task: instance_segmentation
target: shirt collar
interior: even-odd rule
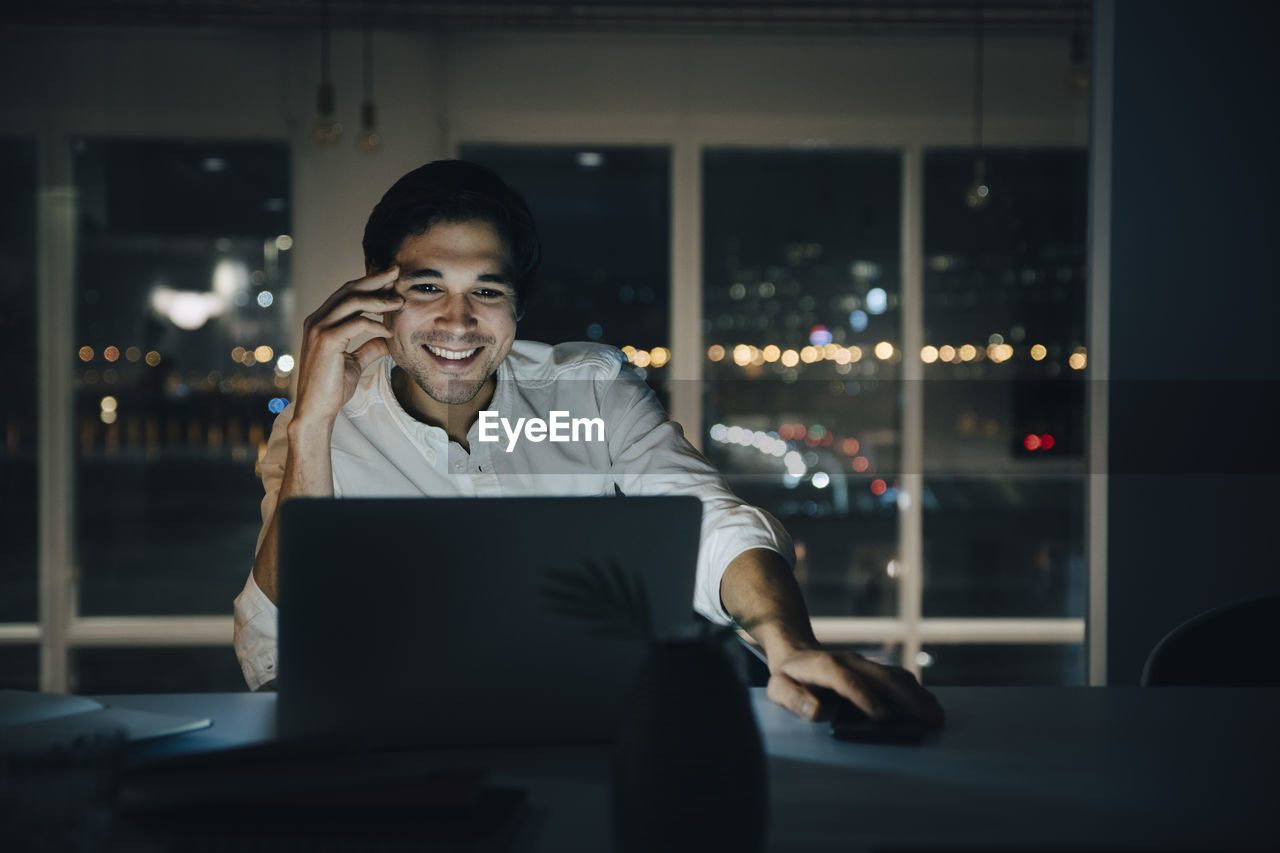
[[[377,392],[394,418],[410,430],[437,439],[447,441],[447,434],[443,428],[422,422],[411,416],[403,408],[395,394],[391,380],[391,373],[396,364],[391,355],[383,356],[377,382]],[[500,413],[509,408],[510,392],[508,388],[514,377],[507,357],[498,366],[493,398],[484,411],[494,411]]]

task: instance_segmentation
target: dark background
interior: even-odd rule
[[[1274,3],[1154,3],[1132,1],[1115,3],[1111,205],[1108,551],[1107,681],[1113,685],[1137,684],[1146,655],[1162,635],[1181,621],[1217,604],[1280,587],[1275,528],[1278,507],[1275,450],[1277,368],[1275,328],[1279,305],[1276,247],[1280,136],[1274,111],[1280,73],[1274,39],[1280,17]],[[1216,338],[1220,347],[1185,346]],[[1094,25],[1104,35],[1107,23],[1099,16]],[[1198,459],[1187,474],[1186,458]]]

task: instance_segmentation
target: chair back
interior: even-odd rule
[[[1172,630],[1153,648],[1146,661],[1140,683],[1144,686],[1280,686],[1280,611],[1280,592],[1241,600],[1217,607],[1193,617]]]

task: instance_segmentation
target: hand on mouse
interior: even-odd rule
[[[776,703],[809,720],[827,720],[833,716],[841,697],[853,703],[874,719],[886,719],[898,716],[912,717],[932,729],[941,729],[945,719],[943,708],[933,694],[921,686],[913,674],[900,667],[877,664],[853,652],[827,650],[819,646],[803,646],[772,654],[769,663],[771,675],[768,685],[768,696]]]

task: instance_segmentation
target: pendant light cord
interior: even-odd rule
[[[978,2],[977,6],[974,75],[975,143],[975,156],[981,157],[982,151],[983,129],[983,94],[984,72],[984,17],[983,2]]]
[[[330,30],[331,26],[330,15],[331,8],[329,0],[324,0],[322,7],[321,52],[321,85],[331,85],[330,72]]]

